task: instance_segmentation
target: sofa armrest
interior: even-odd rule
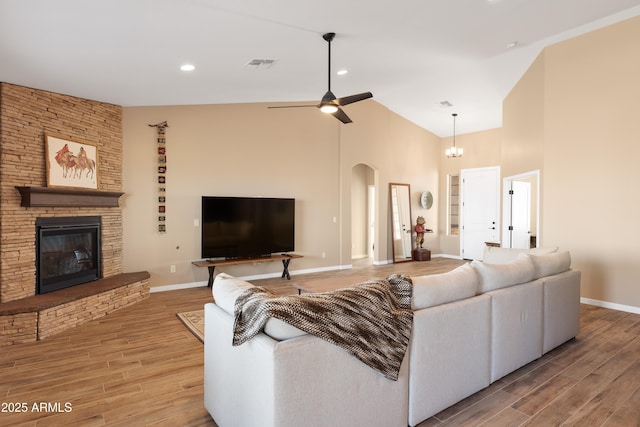
[[[546,353],[556,347],[577,335],[579,331],[580,315],[580,287],[581,273],[577,270],[570,270],[565,272],[542,278],[543,282],[544,306],[543,339],[543,353]]]
[[[338,426],[366,425],[371,426],[406,426],[408,409],[408,356],[403,362],[398,381],[389,380],[336,346],[310,335],[279,341],[274,340],[262,333],[240,346],[232,347],[233,318],[214,304],[206,304],[205,309],[205,379],[205,407],[220,427],[245,426]]]
[[[261,334],[246,344],[246,347],[232,347],[233,318],[217,305],[209,303],[204,306],[205,320],[204,357],[204,405],[219,426],[255,425],[258,419],[264,420],[266,425],[273,425],[273,397],[270,391],[273,387],[273,364],[270,356],[273,352],[277,341]]]
[[[414,311],[414,323],[410,345],[409,371],[410,375],[409,396],[409,425],[414,426],[470,395],[490,385],[490,343],[491,329],[490,296],[480,295],[470,298]]]

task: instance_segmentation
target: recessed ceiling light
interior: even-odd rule
[[[508,49],[509,48],[512,48],[517,47],[519,43],[517,42],[519,41],[515,41],[511,42],[506,45]]]
[[[337,75],[346,75],[348,72],[348,70],[344,69],[337,71]]]
[[[191,64],[185,64],[180,67],[180,69],[183,71],[193,71],[195,68],[195,66]]]

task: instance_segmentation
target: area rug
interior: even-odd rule
[[[178,313],[176,315],[182,322],[186,327],[200,342],[204,343],[204,310],[200,309],[202,310],[197,310],[188,312]]]

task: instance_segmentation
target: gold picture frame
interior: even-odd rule
[[[75,188],[98,189],[98,150],[96,145],[89,143],[76,141],[60,136],[45,133],[46,173],[47,183],[47,187],[58,187]]]

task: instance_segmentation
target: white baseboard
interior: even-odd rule
[[[580,301],[585,304],[611,309],[619,311],[627,312],[636,314],[640,314],[640,307],[631,306],[614,303],[581,297]]]
[[[444,254],[435,254],[431,256],[433,257],[431,258],[438,258],[436,257],[444,258],[460,260],[462,260],[462,257],[458,255]]]
[[[169,285],[150,287],[149,291],[151,293],[169,291],[186,289],[198,287],[207,287],[207,281],[203,281],[201,282],[195,282],[179,284]]]

